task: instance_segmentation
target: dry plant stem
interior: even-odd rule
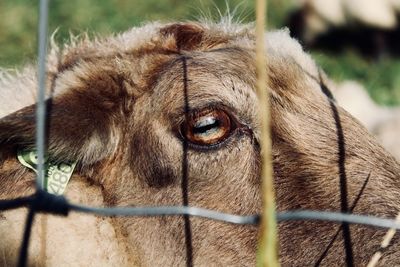
[[[46,262],[47,246],[47,224],[48,226],[47,219],[47,215],[43,214],[42,214],[40,218],[41,224],[41,236],[40,240],[41,244],[40,247],[40,251],[41,259],[42,257],[44,263]]]
[[[266,16],[266,0],[256,0],[256,58],[257,80],[257,88],[259,103],[259,112],[261,127],[261,170],[262,184],[263,206],[260,229],[259,245],[257,259],[257,266],[265,266],[272,267],[279,266],[277,254],[277,226],[275,210],[275,195],[273,185],[273,175],[271,155],[270,119],[269,102],[269,97],[267,85],[267,70],[264,35]]]
[[[396,230],[392,228],[393,229],[389,229],[385,235],[381,243],[379,250],[372,256],[370,261],[367,266],[368,267],[374,267],[377,265],[383,254],[382,251],[386,249],[390,244],[390,243],[396,232]],[[399,213],[396,218],[396,222],[400,222],[400,213]]]

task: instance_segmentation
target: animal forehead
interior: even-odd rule
[[[195,85],[214,81],[219,81],[224,83],[228,80],[243,80],[244,83],[253,83],[255,78],[254,58],[252,52],[238,47],[226,47],[207,51],[199,52],[183,53],[164,65],[163,69],[160,73],[159,79],[161,84],[180,84],[186,86],[190,84]]]
[[[200,109],[212,105],[214,106],[223,105],[233,110],[243,109],[243,105],[248,105],[256,101],[255,86],[255,80],[254,59],[250,53],[236,48],[227,48],[203,52],[198,52],[179,56],[170,62],[165,68],[153,89],[152,100],[154,107],[169,111],[173,114],[180,113],[188,104],[190,109]]]

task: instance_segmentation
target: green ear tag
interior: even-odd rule
[[[63,194],[72,175],[77,162],[57,162],[46,156],[44,160],[45,178],[45,187],[46,191],[52,194],[59,195]],[[37,165],[38,163],[37,158],[37,154],[35,150],[19,150],[17,156],[21,164],[31,169],[37,173]]]

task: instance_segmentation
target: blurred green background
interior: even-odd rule
[[[56,40],[60,42],[68,41],[69,33],[79,34],[84,31],[104,35],[114,32],[124,31],[131,27],[152,20],[170,21],[175,20],[194,20],[203,17],[218,19],[221,13],[225,14],[228,5],[231,12],[235,10],[236,17],[244,22],[254,21],[254,1],[248,0],[195,0],[191,1],[183,0],[50,0],[49,31],[51,33],[58,29]],[[356,51],[349,50],[340,55],[331,55],[323,51],[311,51],[315,59],[332,78],[337,81],[352,79],[361,82],[367,89],[372,97],[379,103],[389,105],[400,104],[400,59],[385,58],[378,61],[365,59],[360,56]],[[34,60],[37,48],[37,36],[38,0],[0,0],[0,68],[13,68]],[[269,0],[268,28],[276,28],[284,26],[286,17],[293,8],[290,0]]]

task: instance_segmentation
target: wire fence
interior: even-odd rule
[[[48,11],[48,0],[40,0],[39,40],[38,79],[38,94],[36,114],[37,126],[36,145],[38,156],[36,191],[33,195],[9,200],[0,200],[0,211],[12,210],[21,207],[27,207],[29,210],[27,217],[18,260],[18,266],[23,267],[27,265],[29,242],[34,218],[37,213],[56,214],[54,215],[68,216],[69,212],[77,212],[107,216],[194,216],[226,223],[242,225],[259,225],[260,221],[260,214],[246,216],[224,213],[212,210],[184,205],[180,206],[124,207],[113,207],[109,208],[99,207],[90,207],[71,203],[63,196],[56,195],[46,192],[44,188],[45,178],[44,161],[46,141],[46,115],[45,99],[47,39]],[[320,221],[327,221],[341,223],[343,227],[348,227],[348,224],[359,224],[373,227],[390,228],[388,235],[384,241],[387,243],[394,234],[394,230],[400,230],[400,222],[392,219],[361,215],[351,214],[353,208],[343,207],[341,212],[333,212],[306,210],[299,210],[280,212],[276,213],[276,220],[279,222],[299,220]],[[335,104],[330,101],[333,114],[336,122],[340,122]],[[352,256],[346,253],[346,262],[348,266],[353,266]],[[331,95],[322,82],[321,89],[330,99]],[[338,126],[338,132],[339,138],[342,133],[340,123]],[[375,264],[379,259],[380,255],[374,255]],[[361,196],[365,183],[358,196],[357,199]],[[192,266],[193,262],[188,262],[187,265]],[[369,178],[369,174],[366,181],[366,183]]]

